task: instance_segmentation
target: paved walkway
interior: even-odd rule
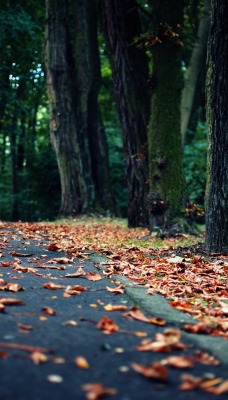
[[[179,389],[181,382],[181,375],[186,374],[207,378],[217,377],[227,379],[227,341],[217,338],[204,337],[201,342],[198,335],[183,334],[182,342],[188,346],[182,350],[174,350],[170,353],[145,351],[137,351],[136,347],[145,339],[154,339],[156,334],[163,333],[165,329],[179,328],[182,319],[188,318],[185,314],[173,311],[161,296],[146,296],[144,289],[131,287],[127,280],[115,276],[115,280],[103,276],[102,270],[95,267],[99,265],[99,256],[91,254],[88,259],[84,257],[72,260],[71,256],[63,253],[47,250],[47,244],[23,238],[23,234],[15,236],[13,232],[0,232],[0,305],[2,309],[0,316],[0,400],[78,400],[85,399],[96,400],[97,396],[88,393],[89,387],[84,385],[98,383],[109,389],[104,397],[116,400],[182,399],[186,400],[201,399],[210,400],[216,397],[201,390],[193,391],[184,391]],[[135,364],[149,365],[174,355],[183,356],[194,355],[200,347],[206,350],[212,350],[222,362],[220,366],[204,365],[196,362],[191,369],[177,369],[167,365],[168,380],[147,379],[131,367]],[[163,317],[167,322],[165,326],[161,326],[123,317],[134,306],[138,306],[147,317]],[[114,288],[122,284],[126,287],[125,294],[115,294],[107,290],[107,286]],[[121,311],[111,312],[103,308],[109,304],[121,306]],[[226,399],[228,394],[222,394],[219,399]],[[8,304],[16,299],[20,304]],[[102,391],[102,386],[97,386],[98,393]],[[98,279],[98,273],[103,278],[97,281],[92,279]],[[75,274],[86,274],[76,277]]]

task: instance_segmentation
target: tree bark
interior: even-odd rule
[[[180,124],[181,118],[180,114],[181,92],[183,84],[182,80],[181,61],[181,44],[178,36],[175,36],[182,24],[183,14],[183,2],[179,0],[165,0],[161,3],[159,0],[153,1],[154,7],[154,20],[153,45],[152,49],[153,55],[153,77],[154,87],[152,91],[151,110],[149,128],[149,171],[150,191],[148,199],[149,203],[150,221],[150,229],[152,230],[156,227],[164,228],[168,227],[176,222],[176,218],[180,217],[183,205],[184,183],[182,167],[182,153]]]
[[[193,49],[189,65],[187,70],[184,88],[182,92],[181,109],[181,126],[182,144],[186,143],[185,142],[185,138],[192,110],[193,102],[197,84],[198,77],[201,70],[205,69],[206,61],[206,54],[207,42],[210,25],[210,0],[205,0],[205,4],[204,7],[205,13],[200,22],[197,34],[197,38],[194,49]]]
[[[100,4],[103,15],[103,24],[112,70],[116,102],[123,133],[123,142],[126,166],[126,174],[128,193],[128,221],[129,227],[148,226],[147,196],[148,194],[148,160],[147,137],[147,129],[149,114],[149,99],[150,99],[148,87],[148,62],[144,50],[137,48],[133,42],[134,38],[140,34],[140,23],[137,11],[135,0],[100,0]]]
[[[113,210],[113,201],[110,188],[109,179],[109,174],[108,151],[106,136],[101,117],[98,101],[98,97],[101,84],[100,62],[97,31],[98,31],[97,22],[97,1],[83,0],[85,1],[71,1],[71,6],[73,11],[75,26],[73,31],[74,47],[74,54],[76,66],[76,74],[75,78],[80,92],[78,98],[78,110],[80,114],[81,122],[79,133],[79,141],[81,145],[81,152],[87,147],[87,152],[90,153],[91,161],[91,171],[96,191],[96,198],[98,205],[107,210]]]
[[[101,198],[104,194],[104,187],[98,183],[97,172],[100,167],[105,164],[104,157],[100,159],[100,166],[95,166],[101,154],[100,148],[93,149],[94,144],[101,146],[101,135],[98,129],[98,112],[97,99],[99,88],[99,75],[97,83],[95,75],[98,71],[99,67],[98,61],[93,58],[97,50],[96,33],[96,23],[92,20],[93,5],[89,4],[89,0],[72,2],[68,3],[63,0],[47,0],[47,75],[51,121],[51,138],[56,155],[60,174],[62,197],[60,214],[67,215],[86,213],[94,208],[96,195],[95,191],[94,176],[96,180],[96,186]],[[104,178],[108,174],[106,169],[103,173]],[[106,192],[108,198],[109,190],[105,188]],[[105,153],[106,161],[108,155]],[[97,15],[93,15],[94,20]]]
[[[206,246],[209,252],[221,252],[224,248],[228,250],[228,116],[227,109],[228,87],[228,28],[227,24],[228,18],[228,6],[227,2],[221,2],[217,0],[212,0],[212,8],[211,27],[208,44],[207,77],[206,93],[207,105],[208,145],[208,174],[206,196]]]

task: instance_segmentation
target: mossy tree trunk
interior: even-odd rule
[[[148,87],[148,61],[144,49],[139,49],[133,42],[135,37],[140,34],[140,23],[135,0],[100,0],[100,5],[103,15],[103,23],[104,31],[111,63],[116,101],[123,133],[123,139],[126,167],[126,174],[128,193],[128,221],[129,227],[143,226],[148,225],[147,197],[148,193],[148,159],[147,136],[147,129],[149,114],[149,105],[150,99]]]
[[[175,36],[181,30],[183,14],[183,2],[180,0],[166,0],[162,1],[154,0],[154,31],[152,35],[153,43],[152,49],[153,55],[153,86],[151,104],[151,112],[148,132],[149,150],[149,175],[150,191],[148,199],[150,218],[150,228],[159,227],[163,229],[169,227],[175,223],[177,218],[180,217],[183,205],[184,183],[182,164],[181,127],[181,117],[180,113],[181,95],[182,86],[183,88],[181,65],[181,44],[179,36]]]
[[[208,145],[208,173],[206,197],[206,246],[209,252],[221,252],[224,248],[228,250],[228,115],[227,110],[228,88],[228,6],[227,2],[221,2],[217,0],[212,0],[212,14],[211,27],[208,44],[207,79],[206,91],[207,105]]]
[[[97,38],[96,13],[96,1],[90,4],[89,0],[80,1],[46,0],[47,8],[47,30],[46,65],[51,122],[50,120],[52,143],[56,154],[60,175],[62,196],[60,214],[65,216],[89,212],[94,209],[98,196],[103,199],[98,201],[106,207],[110,201],[109,190],[107,189],[108,179],[107,155],[105,151],[101,152],[105,146],[105,135],[100,133],[99,122],[99,112],[97,100],[99,89],[99,83],[100,79]],[[103,182],[97,171],[103,170]]]

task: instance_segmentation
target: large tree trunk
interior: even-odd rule
[[[179,31],[179,26],[182,25],[183,2],[180,0],[163,0],[165,1],[154,0],[154,20],[153,45],[152,49],[153,55],[153,77],[154,87],[152,92],[150,121],[149,126],[149,169],[150,191],[149,197],[150,227],[152,231],[155,227],[166,228],[176,222],[176,218],[180,217],[183,204],[184,183],[182,167],[182,153],[180,123],[181,119],[180,110],[182,84],[181,59],[181,45],[179,42],[179,37],[174,35]]]
[[[95,206],[96,192],[103,207],[110,207],[111,199],[108,187],[108,166],[104,132],[100,128],[99,112],[97,99],[100,85],[100,78],[97,37],[96,8],[96,2],[90,4],[89,0],[70,2],[68,7],[68,3],[63,0],[47,0],[47,75],[51,120],[51,138],[56,154],[60,175],[62,194],[61,215],[70,215],[88,212]]]
[[[143,49],[141,50],[133,44],[134,38],[140,34],[140,24],[137,12],[135,0],[100,0],[101,8],[103,12],[103,19],[104,31],[107,43],[112,69],[117,106],[123,133],[123,139],[126,164],[126,173],[128,192],[128,219],[129,227],[143,226],[148,225],[147,198],[148,190],[148,167],[147,128],[149,112],[148,71],[148,64],[146,56]]]
[[[181,126],[182,144],[186,143],[185,142],[186,133],[191,115],[194,97],[196,91],[197,81],[201,70],[205,70],[206,60],[206,53],[208,34],[210,26],[210,18],[209,14],[210,10],[210,0],[205,0],[205,4],[204,7],[205,13],[200,22],[197,34],[197,40],[191,56],[190,62],[187,70],[184,88],[182,93],[181,108]]]
[[[206,200],[206,245],[208,250],[214,252],[219,252],[228,247],[228,115],[227,110],[228,88],[228,28],[227,24],[228,18],[228,3],[216,0],[212,0],[212,21],[208,44],[207,81],[206,91],[207,103],[208,144],[208,174]]]

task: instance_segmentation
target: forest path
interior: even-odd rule
[[[184,399],[212,399],[216,397],[204,390],[215,389],[227,379],[227,368],[225,364],[213,365],[215,360],[198,351],[193,342],[178,329],[177,322],[168,317],[170,312],[166,311],[167,321],[163,327],[165,314],[159,317],[166,308],[158,300],[156,304],[157,312],[147,309],[143,302],[144,294],[139,296],[140,288],[136,288],[103,275],[98,256],[87,252],[78,252],[78,258],[60,251],[51,251],[53,245],[43,239],[31,239],[21,231],[15,231],[13,226],[1,231],[0,286],[2,292],[0,298],[0,400],[47,400],[96,399],[103,395],[115,400]],[[190,387],[198,387],[199,392],[179,390],[183,381]],[[151,345],[151,351],[141,351],[146,345]],[[225,343],[223,338],[215,338],[221,343]],[[221,394],[218,398],[225,399],[226,394]],[[189,368],[180,369],[184,365]],[[118,311],[112,311],[117,306]],[[142,375],[149,375],[150,379]]]

